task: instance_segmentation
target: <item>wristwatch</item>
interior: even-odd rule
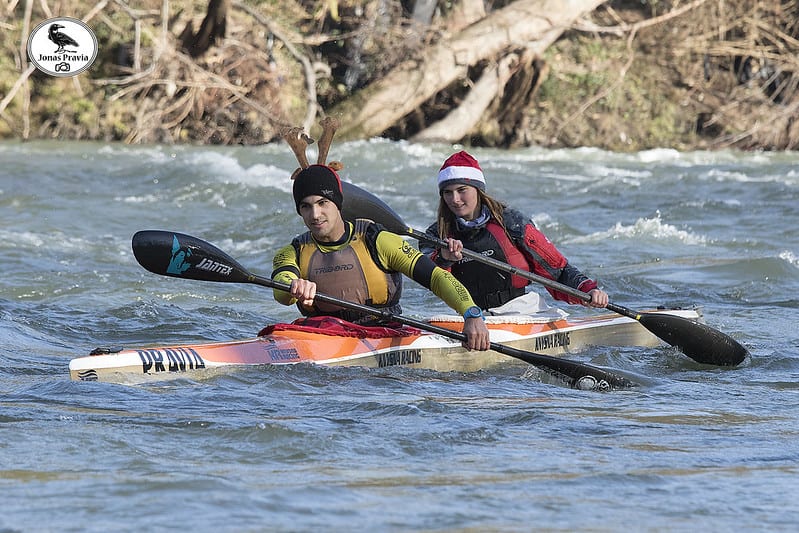
[[[481,309],[477,306],[471,306],[465,311],[463,315],[464,319],[476,318],[480,318],[485,319]]]

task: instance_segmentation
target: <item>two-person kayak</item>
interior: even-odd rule
[[[374,368],[402,365],[411,368],[441,371],[471,372],[509,363],[519,364],[518,360],[492,350],[482,352],[465,350],[457,340],[407,326],[369,328],[329,318],[310,325],[276,324],[266,327],[256,337],[225,342],[129,348],[96,348],[91,354],[73,359],[69,365],[70,377],[75,380],[133,382],[154,379],[170,379],[186,374],[199,374],[215,368],[245,365],[278,365],[306,363],[335,366],[358,366]],[[554,356],[579,352],[590,346],[625,346],[654,347],[664,343],[634,319],[614,314],[603,314],[584,317],[539,317],[532,315],[488,316],[486,320],[493,342],[536,353]],[[463,325],[462,317],[443,316],[428,320],[430,324],[460,332]],[[695,320],[702,318],[699,310],[659,310],[655,311]]]

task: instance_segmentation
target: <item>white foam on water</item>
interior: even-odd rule
[[[793,266],[799,268],[799,257],[794,253],[787,250],[782,252],[777,256],[781,259],[787,262]]]
[[[291,182],[290,178],[293,168],[283,168],[269,164],[257,163],[250,166],[244,166],[235,155],[211,151],[200,151],[193,154],[186,159],[187,166],[192,168],[202,175],[224,184],[239,184],[251,187],[270,187],[291,193]]]
[[[612,228],[607,230],[569,239],[563,242],[578,243],[588,243],[601,242],[607,239],[638,239],[660,241],[676,241],[690,245],[703,245],[707,243],[706,237],[679,229],[672,225],[662,222],[659,211],[654,218],[640,218],[630,225],[625,225],[618,221]]]

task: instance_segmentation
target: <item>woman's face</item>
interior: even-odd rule
[[[470,185],[458,184],[445,186],[442,190],[442,197],[449,208],[456,216],[468,221],[472,220],[478,216],[480,212],[480,203],[478,189]]]

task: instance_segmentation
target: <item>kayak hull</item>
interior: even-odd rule
[[[203,373],[215,368],[248,365],[281,365],[306,363],[331,366],[356,366],[374,368],[401,366],[445,372],[472,372],[507,363],[524,364],[515,359],[491,350],[483,352],[465,350],[459,342],[443,336],[426,332],[405,336],[371,338],[343,337],[316,332],[285,330],[277,330],[265,335],[242,340],[188,345],[159,346],[117,350],[97,349],[92,354],[72,359],[69,365],[70,376],[73,380],[126,382],[176,378],[182,375]],[[488,317],[487,322],[492,341],[526,351],[555,356],[582,351],[590,346],[629,346],[654,347],[664,343],[635,320],[615,314],[576,318],[566,318],[555,320],[509,320],[502,317]],[[457,331],[462,331],[463,323],[458,317],[444,317],[430,321],[437,326]],[[659,311],[698,321],[702,316],[696,309]]]

